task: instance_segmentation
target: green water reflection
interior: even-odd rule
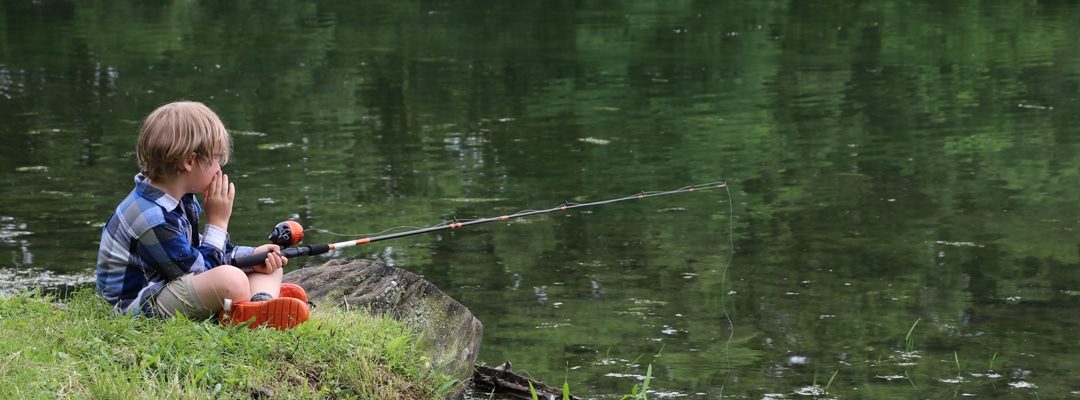
[[[239,188],[231,231],[237,241],[258,242],[275,222],[292,217],[309,226],[347,235],[511,212],[724,179],[732,192],[704,192],[390,242],[337,255],[377,258],[421,274],[473,310],[487,327],[480,358],[491,364],[508,359],[535,376],[598,396],[623,395],[651,363],[657,396],[764,398],[797,397],[836,373],[829,395],[844,398],[941,398],[970,394],[995,398],[1059,398],[1080,394],[1076,305],[1080,295],[1077,189],[1080,180],[1080,6],[1075,2],[715,2],[711,1],[377,2],[4,2],[0,18],[0,178],[1,291],[21,285],[20,273],[89,276],[103,219],[132,186],[134,138],[140,118],[161,103],[183,98],[203,101],[215,108],[234,132],[235,157],[226,169]],[[340,241],[333,234],[312,232],[309,242]],[[905,336],[915,320],[912,353],[906,352]]]

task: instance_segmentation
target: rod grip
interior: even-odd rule
[[[248,268],[263,264],[264,264],[269,252],[262,252],[258,253],[253,253],[246,256],[233,258],[232,265],[239,268]],[[282,251],[282,255],[288,257],[292,257],[294,252],[295,248],[289,248]]]
[[[315,244],[315,245],[287,248],[281,251],[282,255],[288,258],[300,256],[323,254],[329,251],[330,249],[328,244]],[[238,257],[233,259],[232,265],[239,268],[245,268],[260,265],[264,263],[268,254],[267,252],[262,252],[253,254],[246,256]]]

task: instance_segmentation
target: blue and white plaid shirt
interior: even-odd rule
[[[98,292],[119,311],[136,315],[155,316],[152,305],[161,288],[169,281],[189,273],[198,274],[216,266],[230,263],[233,258],[251,254],[253,247],[232,246],[225,231],[215,225],[207,225],[205,235],[198,235],[199,216],[203,210],[193,194],[186,194],[179,201],[151,184],[145,176],[138,174],[135,178],[135,188],[118,206],[103,229],[96,269],[96,283]]]

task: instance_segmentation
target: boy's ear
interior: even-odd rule
[[[187,156],[186,156],[181,165],[181,171],[186,172],[190,172],[194,167],[197,162],[197,157],[195,153],[191,153]]]

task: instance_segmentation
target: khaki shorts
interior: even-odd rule
[[[180,314],[191,320],[204,320],[209,318],[215,313],[205,306],[197,294],[194,283],[194,274],[187,274],[166,284],[159,293],[154,304],[154,311],[163,318],[170,318]]]

